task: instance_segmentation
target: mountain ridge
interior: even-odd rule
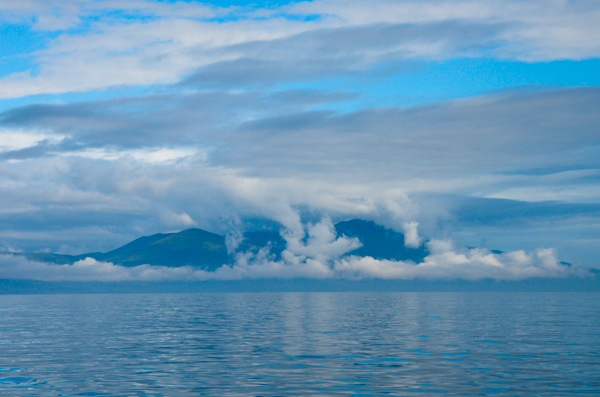
[[[99,261],[111,262],[123,266],[130,267],[146,264],[158,266],[179,267],[188,265],[207,270],[212,272],[224,264],[232,263],[233,257],[228,254],[224,236],[192,227],[176,233],[160,233],[140,237],[122,246],[107,252],[94,252],[78,255],[66,255],[46,253],[12,253],[34,261],[59,264],[71,264],[89,257]],[[428,253],[425,247],[411,248],[404,246],[404,235],[376,224],[374,222],[356,219],[340,222],[334,226],[338,236],[357,237],[363,245],[349,254],[361,256],[369,256],[380,259],[421,261]],[[269,246],[272,254],[277,260],[285,248],[286,243],[279,233],[274,231],[252,231],[244,233],[244,239],[238,247],[239,251],[257,250]]]

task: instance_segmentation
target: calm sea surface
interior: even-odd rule
[[[600,294],[590,293],[217,293],[209,294],[85,295],[22,295],[0,296],[0,396],[199,396],[371,395],[420,396],[442,394],[467,396],[496,395],[558,396],[586,393],[600,396]]]

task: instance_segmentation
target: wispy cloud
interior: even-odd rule
[[[547,61],[559,59],[584,59],[600,56],[600,33],[597,26],[600,10],[596,2],[482,1],[357,1],[343,2],[331,0],[298,3],[265,9],[234,7],[219,8],[193,2],[166,3],[134,0],[121,2],[72,0],[49,6],[44,2],[1,2],[0,17],[6,21],[31,24],[35,29],[62,32],[50,40],[46,48],[35,53],[34,68],[0,78],[2,98],[9,98],[44,93],[76,92],[119,86],[170,84],[183,80],[188,84],[207,86],[234,86],[320,79],[332,75],[361,73],[378,64],[411,60],[436,60],[460,57],[491,57],[532,61]]]

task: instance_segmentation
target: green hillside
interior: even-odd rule
[[[177,267],[189,265],[208,270],[214,270],[230,260],[226,249],[224,236],[219,235],[199,229],[189,229],[178,233],[160,234],[141,237],[117,249],[104,253],[95,252],[75,256],[41,253],[25,254],[28,259],[32,260],[62,264],[72,263],[90,257],[97,260],[111,262],[122,266],[131,267],[145,264],[149,264],[158,266]],[[252,248],[247,243],[244,248]]]
[[[88,257],[129,267],[147,264],[158,266],[177,267],[189,265],[209,271],[213,271],[224,264],[231,262],[232,258],[228,255],[225,243],[225,237],[199,229],[188,229],[178,233],[158,234],[141,237],[117,249],[104,253],[97,252],[78,255],[64,255],[45,253],[36,253],[22,254],[30,260],[60,264],[70,264]],[[350,254],[361,256],[371,256],[378,259],[409,260],[420,262],[427,254],[425,248],[414,249],[405,247],[403,234],[379,226],[372,222],[358,220],[336,223],[335,228],[339,236],[357,237],[364,245]],[[270,246],[272,252],[277,258],[285,248],[285,242],[276,231],[255,231],[245,233],[245,239],[237,250],[245,251]]]

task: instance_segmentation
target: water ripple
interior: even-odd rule
[[[225,396],[338,395],[389,395],[420,396],[444,393],[454,395],[531,395],[564,396],[576,393],[600,394],[598,376],[600,360],[600,301],[597,294],[545,293],[297,293],[231,294],[61,295],[0,296],[0,394],[14,396],[180,396],[213,395]]]

